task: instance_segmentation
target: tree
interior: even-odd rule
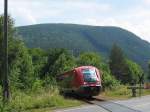
[[[105,90],[105,88],[113,89],[111,88],[118,86],[120,83],[118,80],[117,81],[113,75],[112,75],[108,65],[104,63],[101,63],[100,69],[102,72],[102,82],[103,90]]]
[[[2,15],[0,15],[0,78],[1,80],[0,81],[2,81],[3,68],[2,63],[3,65],[3,55],[4,51],[3,44],[3,28],[4,22],[3,24],[4,20],[3,22],[4,16]],[[8,17],[8,39],[12,38],[12,34],[13,36],[15,32],[14,23],[13,19],[9,16]]]
[[[7,58],[8,54],[7,52],[8,50],[7,44],[8,42],[8,36],[9,38],[10,34],[14,34],[12,32],[13,22],[9,16],[7,14],[7,1],[3,2],[5,3],[5,8],[4,15],[0,15],[0,75],[1,81],[0,79],[3,89],[3,99],[4,101],[8,101],[10,96],[9,86],[8,71],[8,56]],[[4,27],[4,31],[3,29]]]
[[[9,58],[9,74],[10,82],[11,86],[21,89],[27,89],[31,87],[33,82],[34,82],[34,78],[33,74],[34,74],[32,62],[32,60],[31,56],[30,56],[27,48],[25,47],[23,42],[19,40],[15,39],[12,38],[9,42],[9,49],[8,53],[9,57],[8,60]]]
[[[67,50],[63,49],[53,49],[49,50],[49,52],[47,62],[43,68],[42,70],[43,72],[41,76],[41,78],[43,78],[48,75],[50,75],[54,77],[55,77],[55,76],[67,71],[72,69],[72,68],[76,67],[76,63],[74,58]]]
[[[18,38],[18,34],[17,36],[15,28],[14,26],[14,22],[13,20],[9,15],[8,17],[8,50],[8,61],[9,75],[8,77],[10,81],[11,86],[17,87],[20,88],[27,88],[32,84],[31,81],[34,78],[31,78],[33,73],[32,61],[30,56],[29,55],[28,50],[25,46],[23,42],[20,40],[15,38]],[[3,43],[2,45],[3,39],[3,33],[2,29],[3,25],[3,15],[1,15],[0,18],[0,72],[1,80],[2,82],[3,66],[2,68],[3,52]]]
[[[149,60],[148,67],[148,78],[150,81],[150,62]]]
[[[62,53],[56,61],[55,62],[53,66],[52,64],[52,68],[50,69],[52,69],[51,74],[56,75],[58,75],[71,70],[75,67],[76,67],[76,63],[74,58],[70,55],[63,53],[63,55]]]
[[[48,55],[47,57],[48,53],[46,51],[39,48],[31,48],[33,49],[29,49],[29,54],[32,58],[32,60],[34,71],[34,77],[39,78],[40,78],[40,76],[42,72],[43,67],[44,67],[47,62],[47,59]]]
[[[125,78],[124,83],[131,83],[133,80],[135,83],[139,83],[139,78],[142,77],[143,73],[143,71],[141,67],[136,63],[128,59],[126,59],[126,72],[124,76],[124,80]]]
[[[105,88],[110,88],[110,89],[115,86],[119,84],[119,80],[118,82],[113,75],[111,73],[109,68],[107,64],[102,61],[100,54],[99,54],[92,52],[86,52],[81,54],[80,54],[79,58],[77,62],[79,66],[85,66],[89,65],[90,66],[94,66],[98,68],[102,76],[102,80],[103,90],[105,90]]]
[[[123,82],[124,80],[124,76],[125,72],[124,74],[126,63],[124,54],[122,50],[118,45],[114,44],[111,50],[110,56],[109,59],[109,65],[111,72],[116,78],[117,79]]]
[[[143,72],[142,68],[136,63],[126,58],[125,57],[123,52],[121,48],[115,44],[114,44],[112,49],[111,51],[109,65],[111,72],[116,78],[117,79],[121,81],[121,82],[125,84],[127,83],[131,83],[131,81],[134,81],[136,83],[138,82],[140,77],[142,76]]]
[[[94,66],[98,68],[100,67],[101,59],[100,55],[96,53],[92,52],[86,52],[81,54],[80,55],[77,63],[79,64],[77,65],[84,66],[88,66],[86,65],[93,66]]]

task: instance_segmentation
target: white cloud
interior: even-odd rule
[[[97,4],[97,2],[93,2],[89,0],[76,0],[78,1],[70,0],[58,0],[54,1],[44,0],[46,1],[38,0],[40,1],[34,0],[14,0],[9,2],[9,11],[13,17],[15,17],[17,25],[22,24],[33,24],[37,22],[42,22],[38,20],[48,21],[47,20],[47,19],[54,18],[60,18],[60,22],[61,20],[61,18],[75,18],[77,19],[83,16],[82,19],[87,17],[90,16],[94,16],[98,13],[103,13],[111,9],[109,4]],[[19,17],[24,17],[25,22],[23,23],[18,23],[18,18],[21,18]],[[20,13],[21,12],[23,13]]]
[[[97,0],[9,0],[9,12],[15,20],[16,21],[16,25],[25,25],[32,24],[49,22],[50,23],[71,23],[84,24],[105,26],[116,26],[121,27],[133,32],[144,39],[150,41],[150,0],[142,0],[142,3],[138,0],[134,0],[134,1],[138,1],[139,5],[134,6],[130,6],[130,1],[128,9],[122,10],[120,9],[121,7],[118,8],[114,6],[116,0],[114,0],[114,3],[104,2]],[[0,0],[0,13],[3,13],[3,0]],[[125,4],[119,4],[121,5],[119,6],[123,5]]]
[[[112,15],[114,16],[110,16],[98,18],[90,18],[86,19],[85,24],[101,26],[116,26],[124,28],[132,32],[141,37],[141,38],[150,42],[150,9],[148,9],[143,6],[137,6],[139,7],[135,7],[128,12],[117,14]]]
[[[97,19],[99,20],[93,19],[87,19],[85,23],[86,24],[100,26],[116,26],[121,27],[130,31],[134,33],[139,36],[145,40],[149,41],[150,43],[150,25],[149,21],[147,22],[148,21],[143,22],[140,24],[139,25],[137,21],[137,23],[135,22],[133,23],[129,21],[124,20],[120,20],[113,18],[106,18],[108,19],[103,20],[105,19]]]
[[[150,0],[143,0],[144,4],[146,4],[146,5],[150,4]]]

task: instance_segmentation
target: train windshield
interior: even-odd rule
[[[95,69],[83,69],[82,72],[84,76],[84,81],[87,82],[96,82],[97,81],[97,77]]]

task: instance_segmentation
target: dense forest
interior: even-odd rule
[[[119,47],[121,47],[125,53],[127,57],[141,65],[145,69],[143,70],[147,70],[147,63],[149,59],[150,61],[150,43],[141,39],[141,38],[137,36],[131,32],[124,29],[118,27],[102,26],[89,26],[85,25],[65,24],[41,24],[37,25],[33,25],[27,26],[17,27],[17,31],[18,33],[22,38],[27,46],[31,48],[39,48],[46,49],[46,50],[50,48],[64,48],[70,50],[74,54],[79,55],[80,52],[84,52],[89,51],[99,52],[102,56],[108,59],[110,51],[114,43],[117,43]]]
[[[9,30],[9,34],[8,35],[9,39],[8,43],[9,43],[8,53],[9,57],[8,56],[9,64],[9,82],[10,87],[11,95],[9,106],[5,107],[2,102],[2,97],[0,99],[0,108],[2,111],[9,111],[7,112],[13,111],[18,112],[30,109],[36,108],[55,107],[60,106],[64,106],[65,104],[72,105],[77,103],[77,101],[66,100],[61,96],[59,94],[59,88],[55,79],[56,75],[60,74],[79,66],[87,65],[91,65],[96,67],[102,71],[102,80],[103,90],[108,89],[112,89],[120,85],[125,84],[129,84],[133,81],[138,83],[139,79],[143,73],[143,71],[140,65],[126,57],[123,49],[121,49],[117,43],[113,44],[109,54],[108,61],[98,52],[94,51],[93,52],[89,51],[83,52],[78,55],[74,55],[70,50],[60,48],[56,48],[50,47],[46,49],[36,48],[28,48],[24,43],[19,37],[16,32],[16,28],[14,27],[14,23],[13,19],[9,16],[9,22],[8,26]],[[0,19],[0,48],[0,77],[1,81],[0,86],[0,92],[1,96],[2,96],[3,84],[2,82],[4,73],[3,72],[3,31],[2,32],[3,24],[3,17],[1,14]],[[32,38],[31,41],[35,41]],[[63,41],[62,39],[58,41]],[[150,70],[150,64],[149,67]],[[43,30],[45,29],[40,29]]]

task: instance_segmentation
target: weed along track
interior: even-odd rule
[[[140,112],[142,111],[135,110],[126,106],[116,103],[112,102],[113,101],[108,101],[104,99],[94,98],[90,98],[92,99],[84,99],[85,102],[89,104],[96,105],[103,108],[109,112]]]

